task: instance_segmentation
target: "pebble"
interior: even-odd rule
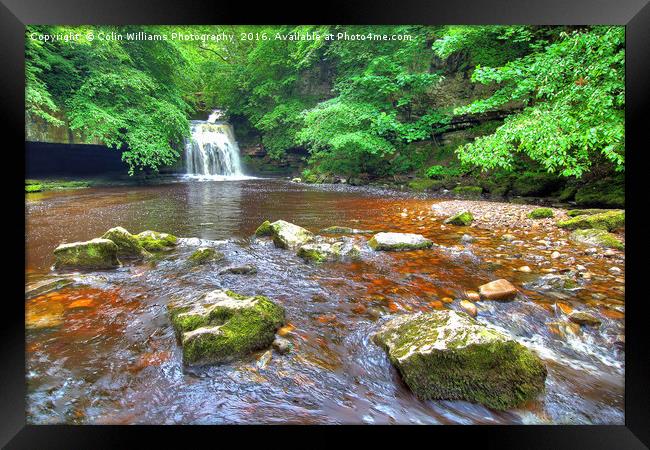
[[[531,272],[531,268],[528,266],[522,266],[517,269],[518,271],[527,273]]]
[[[289,352],[293,347],[293,345],[288,339],[281,337],[276,337],[274,341],[272,342],[272,346],[277,352],[281,354],[285,354]]]
[[[554,251],[551,255],[552,260],[553,259],[556,259],[560,257],[561,256],[559,252],[558,251]]]
[[[579,272],[586,272],[587,270],[587,268],[585,266],[581,265],[577,265],[576,268]]]
[[[609,272],[613,274],[618,274],[622,273],[622,270],[619,268],[615,266],[609,268]]]
[[[460,303],[461,308],[468,314],[473,317],[476,317],[478,312],[477,308],[475,304],[467,300],[461,300]]]
[[[467,291],[465,295],[468,301],[479,301],[480,299],[480,295],[478,292],[474,291]]]

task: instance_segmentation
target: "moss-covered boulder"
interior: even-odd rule
[[[102,237],[102,239],[108,239],[114,242],[118,248],[118,256],[128,258],[139,258],[147,256],[148,253],[137,238],[125,229],[121,227],[115,227],[108,230]]]
[[[372,234],[375,232],[371,230],[356,229],[349,227],[339,226],[332,226],[321,230],[321,234]]]
[[[405,233],[382,232],[376,234],[369,240],[368,244],[370,248],[376,251],[399,251],[416,250],[429,248],[433,245],[432,241],[419,234]]]
[[[273,229],[271,226],[271,222],[267,220],[266,220],[255,230],[255,235],[259,237],[272,236],[273,234]]]
[[[534,399],[544,391],[547,372],[541,360],[527,348],[497,331],[480,324],[465,313],[441,310],[400,316],[387,322],[373,337],[373,341],[385,350],[391,363],[398,369],[406,384],[420,399],[453,400],[462,400],[479,403],[498,410],[514,408]]]
[[[408,185],[409,188],[415,191],[422,192],[439,190],[446,187],[446,183],[442,180],[424,179],[417,179],[409,182]]]
[[[118,247],[112,240],[97,238],[89,241],[68,243],[59,245],[54,251],[55,259],[55,268],[109,269],[117,267],[121,265],[117,255]]]
[[[625,227],[625,211],[621,210],[612,210],[606,212],[588,215],[579,215],[563,221],[559,221],[557,224],[558,227],[570,230],[583,229],[600,229],[608,231],[612,231]]]
[[[584,215],[591,215],[603,213],[608,212],[608,210],[604,209],[574,209],[566,211],[566,214],[570,217],[574,217]]]
[[[199,265],[214,261],[218,261],[224,259],[224,254],[211,247],[201,247],[194,251],[188,258],[188,262],[193,265]]]
[[[168,307],[172,324],[182,346],[184,363],[188,365],[201,365],[225,362],[268,347],[272,344],[276,332],[285,322],[285,310],[264,296],[243,296],[227,290],[215,290],[205,294],[189,304],[171,303]]]
[[[460,226],[469,226],[473,222],[474,218],[470,211],[462,211],[450,217],[443,222],[449,224]]]
[[[356,258],[360,256],[360,251],[359,247],[349,242],[336,242],[332,243],[321,242],[317,243],[308,243],[298,248],[297,255],[306,261],[320,263],[327,261],[333,261],[345,258]]]
[[[533,219],[537,219],[550,218],[554,216],[553,210],[550,208],[537,208],[533,210],[528,214],[528,218]]]
[[[313,240],[314,236],[311,232],[297,225],[281,220],[277,220],[270,225],[272,232],[273,241],[276,247],[287,249],[290,248],[296,248]]]
[[[569,237],[570,240],[577,243],[592,246],[598,246],[606,248],[612,248],[622,250],[624,249],[624,244],[613,234],[601,229],[586,229],[582,230],[575,230]]]
[[[145,250],[152,252],[166,251],[171,249],[176,246],[178,242],[178,238],[173,235],[150,230],[146,230],[136,235],[135,236]]]
[[[464,198],[473,199],[479,199],[484,189],[480,186],[457,186],[452,189],[453,194],[460,197]]]

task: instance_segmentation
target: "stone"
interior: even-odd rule
[[[344,258],[358,258],[360,255],[360,248],[350,242],[335,242],[331,244],[324,242],[320,242],[318,243],[308,243],[298,248],[297,255],[307,261],[319,263],[338,260]]]
[[[171,302],[168,306],[171,321],[182,347],[184,365],[201,365],[225,362],[269,347],[275,338],[275,333],[285,322],[285,309],[263,296],[243,296],[227,290],[213,290],[194,300],[187,302],[179,301]]]
[[[117,256],[118,247],[112,240],[97,238],[89,241],[68,243],[59,245],[54,251],[56,259],[55,268],[110,269],[122,266]]]
[[[550,208],[537,208],[528,213],[527,217],[531,219],[537,219],[550,218],[554,216],[553,210]]]
[[[258,270],[254,265],[248,264],[244,264],[246,265],[228,267],[222,270],[219,274],[230,274],[245,275],[249,275],[256,274]]]
[[[273,234],[273,229],[271,226],[271,222],[267,220],[266,220],[255,230],[255,235],[259,237],[272,236]]]
[[[424,249],[429,248],[433,245],[432,241],[419,234],[405,233],[382,232],[376,234],[369,240],[368,244],[370,248],[376,251],[400,251]]]
[[[272,343],[272,347],[279,353],[281,354],[285,354],[291,351],[293,347],[293,344],[288,339],[281,337],[276,337]]]
[[[501,239],[507,242],[511,242],[515,240],[517,238],[513,235],[509,234],[505,234],[501,236]]]
[[[356,229],[348,227],[338,226],[332,226],[321,230],[321,234],[372,234],[375,232],[371,230]]]
[[[517,295],[517,288],[511,283],[504,279],[498,279],[480,286],[479,287],[479,293],[482,298],[489,300],[511,300]]]
[[[531,268],[528,266],[525,265],[520,267],[517,270],[520,272],[530,273],[531,272]]]
[[[585,229],[598,229],[608,231],[613,231],[625,227],[625,210],[612,210],[603,213],[588,215],[580,215],[557,223],[558,227],[570,230]]]
[[[296,177],[291,179],[291,182],[296,183],[301,183],[302,181],[302,179],[298,177]]]
[[[47,278],[30,283],[25,286],[25,299],[29,299],[62,289],[75,283],[72,279],[57,277],[55,278]]]
[[[538,397],[544,390],[547,371],[540,359],[526,347],[495,330],[482,325],[464,313],[447,310],[398,316],[384,324],[373,337],[373,341],[385,350],[391,363],[397,368],[408,387],[421,399],[448,400],[462,400],[479,403],[497,410],[514,408]]]
[[[569,316],[569,320],[574,323],[581,325],[585,325],[590,326],[597,327],[601,325],[601,320],[588,313],[584,312],[574,312]]]
[[[133,235],[123,227],[115,227],[108,230],[101,238],[111,240],[117,245],[118,249],[117,253],[118,257],[129,258],[141,258],[147,256],[148,252],[144,248],[136,236]]]
[[[477,308],[475,304],[468,300],[461,300],[460,303],[461,308],[468,314],[472,317],[476,317],[478,313],[478,312]]]
[[[443,222],[446,224],[450,224],[460,226],[468,226],[473,222],[474,218],[470,211],[462,211],[450,217]]]
[[[170,250],[177,245],[178,241],[177,237],[173,235],[150,230],[146,230],[136,235],[135,236],[146,251],[153,252],[166,251]]]
[[[461,240],[462,243],[470,243],[475,242],[476,238],[468,234],[463,234],[460,240]]]
[[[574,230],[569,237],[570,240],[576,243],[587,245],[596,245],[602,247],[623,250],[625,245],[613,234],[601,229],[586,229],[584,230]]]
[[[474,291],[467,291],[465,294],[466,299],[472,301],[480,301],[480,295],[478,292]]]
[[[199,265],[207,263],[213,261],[218,261],[224,259],[224,254],[211,247],[200,247],[192,253],[188,259],[189,262],[194,265]]]
[[[609,272],[616,275],[617,274],[621,274],[622,272],[622,271],[619,267],[613,266],[608,269]]]
[[[311,232],[297,225],[281,220],[279,220],[270,224],[272,232],[273,241],[276,247],[285,249],[296,248],[313,240],[314,236]]]
[[[558,251],[554,251],[553,253],[552,251],[551,258],[554,259],[558,259],[561,255]]]

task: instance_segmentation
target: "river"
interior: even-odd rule
[[[133,233],[151,229],[187,238],[166,258],[156,263],[127,264],[116,270],[73,274],[74,285],[26,300],[28,319],[49,326],[27,328],[27,414],[29,423],[119,424],[326,423],[421,424],[624,423],[624,348],[615,344],[624,330],[624,274],[611,274],[612,260],[569,244],[561,230],[444,226],[431,207],[443,200],[396,192],[336,185],[327,187],[261,179],[201,182],[179,178],[174,183],[146,186],[118,186],[29,194],[26,201],[26,275],[29,283],[51,276],[52,250],[60,243],[97,238],[110,228],[121,225]],[[506,278],[520,287],[522,294],[513,302],[478,302],[478,320],[498,327],[538,353],[549,370],[544,397],[520,409],[500,412],[462,401],[420,401],[407,389],[383,352],[369,338],[379,325],[395,314],[443,308],[457,309],[462,294],[496,278]],[[286,307],[288,324],[286,331],[295,348],[287,355],[274,354],[266,365],[260,364],[261,351],[230,364],[185,370],[165,305],[172,299],[222,287],[244,294],[263,294]],[[265,220],[283,219],[314,231],[333,225],[375,230],[421,233],[441,246],[433,249],[398,253],[363,251],[362,260],[314,265],[305,263],[292,252],[275,248],[268,240],[253,238],[254,230]],[[592,277],[580,281],[579,288],[560,292],[534,288],[542,267],[569,268],[579,264],[587,267]],[[218,241],[226,260],[190,269],[184,262],[201,240]],[[570,310],[588,310],[603,320],[600,328],[557,326]],[[252,263],[259,269],[256,275],[218,274],[222,265]],[[506,232],[521,236],[525,243],[505,245],[500,236]],[[551,260],[549,254],[556,249],[572,258]],[[513,270],[523,265],[534,267],[530,274]],[[460,242],[466,232],[476,239],[470,243]],[[353,237],[363,246],[367,236]]]

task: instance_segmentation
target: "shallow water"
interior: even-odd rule
[[[225,423],[623,423],[624,350],[613,343],[624,333],[624,274],[613,275],[607,270],[614,265],[623,268],[622,261],[589,254],[567,242],[563,231],[482,229],[477,227],[448,227],[430,209],[437,200],[361,188],[308,186],[277,180],[183,181],[155,186],[93,188],[27,196],[27,274],[29,283],[51,275],[52,251],[59,243],[91,239],[118,225],[136,233],[149,228],[187,238],[157,265],[128,263],[116,270],[72,274],[73,285],[26,301],[28,326],[27,341],[28,419],[30,423],[175,423],[202,424]],[[497,326],[541,355],[549,370],[544,397],[520,409],[500,413],[462,401],[420,401],[407,389],[383,352],[368,338],[381,323],[395,314],[443,308],[457,309],[464,292],[497,278],[508,278],[524,292],[513,302],[477,302],[479,321]],[[165,306],[173,297],[189,297],[221,286],[245,294],[265,294],[285,307],[289,324],[286,337],[295,344],[288,356],[275,353],[265,367],[260,361],[262,351],[230,364],[185,370]],[[421,233],[441,246],[430,250],[394,253],[369,251],[364,245],[369,236],[353,236],[364,249],[362,261],[309,265],[287,250],[276,249],[270,241],[251,237],[264,219],[290,221],[316,232],[329,225]],[[540,278],[540,267],[567,268],[582,263],[594,275],[572,291],[546,291],[528,284]],[[184,261],[198,245],[215,245],[227,256],[224,261],[191,269]],[[566,310],[587,310],[603,321],[601,328],[554,326],[552,322],[566,323]],[[219,275],[222,267],[247,263],[258,266],[256,275]],[[575,258],[571,266],[550,259],[549,254],[556,249]],[[505,244],[499,238],[505,231],[516,235],[524,244]],[[467,232],[478,239],[472,244],[461,244],[460,237]],[[512,271],[523,264],[533,268],[532,274]],[[548,237],[553,246],[540,246],[535,240]]]

